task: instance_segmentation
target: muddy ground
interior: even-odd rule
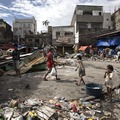
[[[79,80],[78,74],[79,73],[75,71],[75,67],[71,66],[61,66],[57,67],[58,72],[58,76],[59,76],[61,80],[57,81],[52,77],[49,76],[49,81],[43,81],[43,77],[46,71],[42,71],[29,73],[23,74],[21,78],[14,76],[8,76],[2,75],[4,76],[0,77],[0,103],[10,100],[17,97],[23,99],[36,98],[48,100],[56,96],[64,97],[67,99],[78,99],[78,98],[87,96],[86,94],[85,87],[84,85],[78,86],[75,83],[76,80]],[[104,76],[105,69],[108,64],[112,64],[119,75],[120,73],[120,63],[114,62],[97,61],[85,60],[84,63],[86,70],[86,75],[84,78],[86,83],[93,82],[102,84],[104,88],[104,81],[103,74]],[[112,112],[113,112],[116,119],[120,118],[120,102],[115,102],[111,104],[106,102],[106,104],[109,110],[110,108]],[[115,81],[114,79],[114,86],[117,86],[119,83],[120,85],[120,80],[118,77]],[[107,109],[106,107],[103,109]],[[26,87],[27,85],[27,89]]]

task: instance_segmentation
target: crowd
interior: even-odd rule
[[[99,59],[103,60],[108,59],[116,59],[116,61],[120,61],[120,49],[114,49],[106,48],[102,49],[94,48],[86,48],[86,50],[84,51],[79,51],[77,52],[82,54],[82,56],[89,57],[90,59],[90,56],[92,60],[96,60]]]

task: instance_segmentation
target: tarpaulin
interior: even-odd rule
[[[105,47],[109,47],[111,45],[106,41],[102,40],[98,40],[97,43],[98,44],[95,46],[99,47],[103,47],[101,46]]]
[[[110,46],[113,46],[120,45],[120,36],[115,36],[117,37],[110,38],[108,41]]]
[[[120,49],[120,45],[119,44],[116,48],[116,49]]]
[[[85,51],[85,49],[89,46],[81,46],[79,49],[79,50],[84,51]]]

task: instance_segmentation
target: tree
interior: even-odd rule
[[[46,20],[42,22],[44,26],[48,27],[48,26],[50,22],[47,20]]]

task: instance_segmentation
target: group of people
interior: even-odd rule
[[[44,80],[46,81],[48,80],[47,78],[48,74],[50,74],[53,68],[55,69],[56,73],[55,78],[57,79],[55,80],[60,80],[60,77],[59,79],[57,75],[57,71],[56,67],[57,63],[54,59],[54,49],[52,46],[48,51],[46,56],[47,60],[47,64],[48,70],[44,76]],[[104,75],[105,83],[105,87],[106,85],[108,95],[110,99],[111,101],[112,99],[112,91],[113,81],[112,83],[113,75],[113,71],[114,69],[112,65],[108,65],[106,69],[106,71]],[[77,68],[74,70],[76,71],[78,70],[79,77],[80,77],[79,81],[76,82],[76,85],[81,85],[81,81],[84,85],[85,83],[85,82],[83,78],[86,74],[85,72],[85,68],[83,63],[82,61],[82,57],[79,53],[79,55],[77,55]],[[17,45],[14,45],[15,49],[12,53],[13,62],[14,68],[16,72],[16,75],[20,77],[21,76],[20,73],[19,64],[20,58],[20,54],[17,48]]]
[[[112,81],[113,77],[113,73],[114,69],[112,65],[108,65],[106,69],[106,71],[104,75],[105,83],[105,85],[107,89],[108,96],[110,100],[111,102],[112,100],[112,91],[113,83]],[[80,77],[79,81],[76,82],[77,85],[81,85],[81,83],[85,84],[84,78],[82,78],[86,75],[85,71],[85,68],[83,63],[82,61],[82,57],[81,55],[77,55],[77,68],[74,70],[76,71],[78,70],[79,77]],[[55,61],[54,60],[53,53],[54,55],[54,48],[50,48],[47,55],[47,62],[48,70],[46,74],[45,75],[44,80],[48,80],[46,78],[47,76],[51,71],[53,67],[54,67],[57,73],[56,66],[57,62]],[[55,78],[56,76],[56,80],[60,80],[57,76],[56,74]]]

